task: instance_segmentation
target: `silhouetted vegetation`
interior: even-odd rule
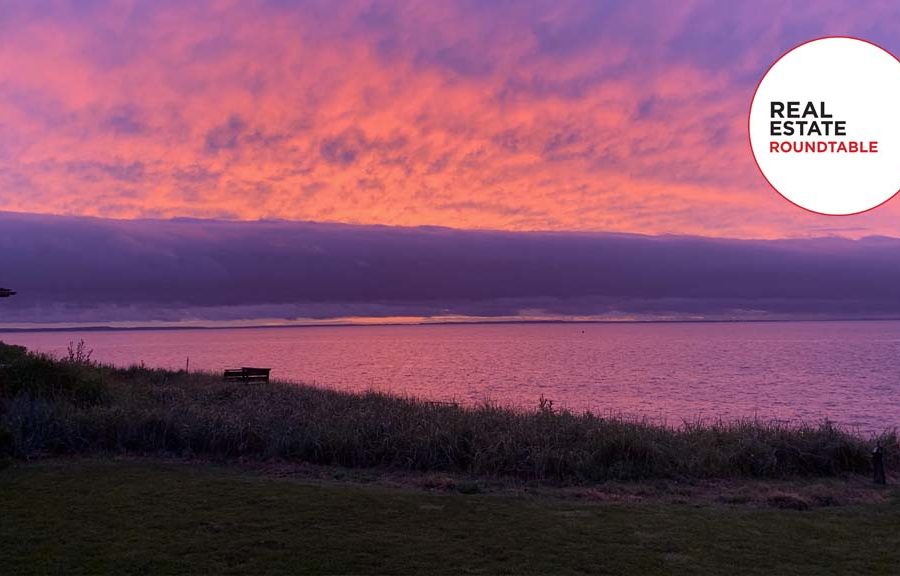
[[[75,346],[67,359],[58,360],[17,347],[0,344],[0,448],[15,458],[25,459],[47,454],[118,453],[286,460],[353,467],[377,467],[570,482],[644,478],[824,476],[871,472],[871,449],[876,439],[863,439],[829,423],[790,426],[757,421],[686,425],[676,428],[555,409],[546,398],[532,412],[489,405],[462,407],[374,393],[356,394],[284,383],[259,384],[223,383],[220,375],[133,367],[121,369],[94,363],[88,352]],[[877,439],[886,449],[888,470],[896,469],[898,449],[896,432],[886,433]]]

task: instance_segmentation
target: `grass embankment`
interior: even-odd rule
[[[446,472],[471,475],[573,483],[617,479],[824,476],[870,472],[872,440],[861,439],[829,424],[794,426],[755,422],[690,425],[677,429],[556,410],[544,406],[531,411],[516,411],[488,405],[472,408],[438,405],[376,393],[353,394],[288,384],[250,385],[221,382],[218,375],[155,370],[138,367],[119,369],[92,363],[76,349],[67,360],[57,360],[13,346],[0,345],[0,450],[19,460],[47,454],[125,454],[195,456],[218,459],[277,459],[347,467]],[[898,462],[897,437],[892,432],[879,439],[887,449],[889,471]]]
[[[283,573],[396,574],[735,574],[758,575],[897,574],[900,569],[900,502],[821,508],[804,512],[727,505],[695,506],[668,503],[592,504],[557,499],[425,492],[356,485],[300,482],[207,465],[68,460],[16,465],[0,473],[0,574],[279,574]]]

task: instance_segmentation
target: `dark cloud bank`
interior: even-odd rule
[[[506,316],[527,315],[741,318],[806,317],[900,317],[900,240],[888,238],[749,241],[667,236],[659,237],[613,234],[527,233],[464,231],[435,228],[398,228],[282,222],[231,222],[190,220],[126,221],[0,213],[0,284],[20,291],[18,297],[0,302],[0,322],[75,322],[328,318],[347,316],[440,315]]]

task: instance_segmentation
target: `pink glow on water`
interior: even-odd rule
[[[653,324],[536,324],[338,327],[149,331],[8,333],[0,335],[1,340],[63,355],[69,341],[84,339],[98,360],[121,365],[144,362],[148,366],[179,369],[189,356],[191,369],[219,371],[227,367],[251,365],[272,367],[274,378],[355,391],[371,389],[469,404],[487,400],[514,406],[535,407],[541,395],[554,400],[555,406],[649,418],[673,424],[686,420],[723,418],[729,420],[751,417],[812,421],[828,419],[866,433],[900,425],[900,322],[802,322],[792,323]]]

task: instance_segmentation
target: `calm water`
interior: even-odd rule
[[[68,342],[83,338],[99,360],[122,365],[143,362],[150,367],[183,368],[189,356],[191,369],[215,370],[250,365],[273,367],[273,377],[348,390],[374,389],[466,403],[490,400],[510,405],[535,406],[542,394],[558,406],[652,418],[676,425],[683,419],[756,417],[813,421],[827,418],[866,432],[900,425],[900,322],[823,322],[817,323],[693,324],[596,324],[381,326],[112,332],[0,334],[1,340],[63,355]]]

